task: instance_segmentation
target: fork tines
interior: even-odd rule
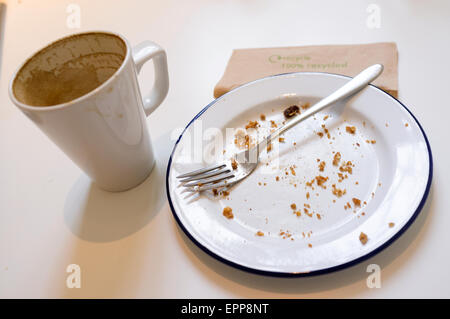
[[[196,170],[177,176],[183,186],[187,188],[187,191],[195,192],[228,186],[227,180],[235,176],[232,172],[231,168],[227,166],[224,162],[223,164],[215,165]]]

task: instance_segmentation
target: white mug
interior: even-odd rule
[[[147,40],[132,49],[126,39],[120,35],[104,31],[82,33],[69,36],[56,41],[36,53],[17,69],[9,85],[9,95],[14,104],[29,118],[55,143],[101,188],[110,191],[123,191],[138,185],[150,174],[155,162],[153,151],[146,123],[146,117],[158,107],[167,94],[169,86],[166,53],[159,45]],[[87,58],[100,54],[115,55],[122,58],[120,66],[112,71],[100,63],[95,70],[99,72],[114,72],[107,80],[91,91],[77,98],[66,102],[48,106],[31,105],[27,99],[27,89],[37,73],[47,72],[51,74],[62,65],[76,64],[76,58]],[[137,75],[144,63],[153,59],[155,74],[154,86],[147,95],[142,99],[138,84]]]

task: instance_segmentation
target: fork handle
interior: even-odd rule
[[[379,64],[375,64],[367,68],[354,77],[354,78],[330,95],[324,98],[305,111],[271,134],[266,139],[262,141],[259,146],[265,147],[267,145],[274,139],[284,132],[306,119],[327,107],[334,103],[351,95],[359,91],[379,76],[383,70],[383,65]]]

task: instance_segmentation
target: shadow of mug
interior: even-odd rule
[[[124,192],[108,192],[103,190],[98,187],[84,174],[80,176],[70,190],[67,196],[64,209],[64,217],[66,225],[72,232],[76,236],[83,240],[94,242],[109,242],[121,239],[141,229],[150,222],[160,210],[165,201],[164,188],[160,186],[164,184],[164,178],[165,174],[163,165],[157,162],[149,176],[143,183],[132,189]]]

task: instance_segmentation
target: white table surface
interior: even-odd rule
[[[0,36],[0,297],[50,298],[95,297],[175,298],[303,298],[320,297],[333,298],[450,297],[450,192],[449,109],[450,1],[299,1],[199,0],[193,1],[23,0],[7,1]],[[236,270],[213,259],[191,243],[177,225],[171,214],[164,187],[167,161],[174,142],[172,130],[185,126],[196,113],[212,100],[213,87],[221,76],[233,48],[380,42],[396,41],[399,51],[399,97],[419,119],[429,137],[434,157],[434,177],[429,199],[415,223],[392,245],[367,261],[342,271],[316,277],[289,279],[264,277]],[[54,39],[75,32],[100,29],[116,31],[124,35],[133,45],[148,38],[162,45],[168,52],[170,79],[170,92],[160,108],[147,119],[157,157],[157,165],[149,178],[139,187],[125,193],[108,193],[100,190],[9,101],[7,90],[9,80],[17,66],[32,53]],[[66,288],[66,266],[73,263],[81,266],[82,288]],[[366,284],[368,264],[381,265],[382,288],[369,289]],[[381,10],[381,28],[372,30],[366,26],[367,8],[370,3],[376,3]],[[67,28],[67,5],[77,3],[81,10],[81,29]],[[147,65],[141,78],[144,83],[152,80],[152,69]]]

